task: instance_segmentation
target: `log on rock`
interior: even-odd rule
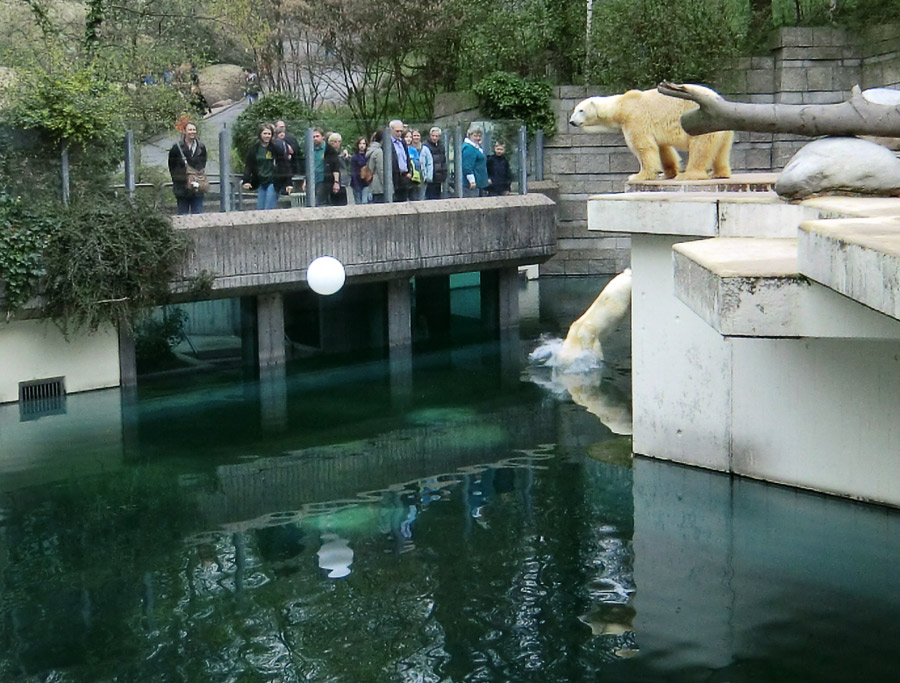
[[[772,133],[790,133],[809,136],[851,136],[860,135],[900,137],[900,103],[883,104],[866,98],[858,86],[854,86],[849,101],[833,104],[757,104],[734,102],[725,99],[709,89],[688,84],[675,84],[664,81],[658,85],[658,93],[696,102],[700,108],[684,114],[681,119],[684,130],[692,136],[725,130],[735,130]]]

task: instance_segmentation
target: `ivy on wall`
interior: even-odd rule
[[[80,329],[92,331],[106,323],[131,325],[144,308],[166,302],[169,294],[168,284],[189,245],[187,238],[173,229],[170,219],[149,206],[121,201],[79,201],[67,207],[46,204],[40,211],[26,209],[21,199],[0,195],[0,279],[5,282],[4,306],[8,317],[16,313],[31,299],[40,293],[42,313],[53,319],[65,333]]]

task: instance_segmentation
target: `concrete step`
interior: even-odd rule
[[[801,225],[799,233],[800,267],[810,278],[841,294],[895,319],[900,319],[900,215],[877,217],[809,221]]]
[[[744,238],[715,238],[676,244],[674,248],[674,292],[677,297],[724,337],[806,338],[857,338],[900,339],[900,322],[864,307],[807,277],[798,262],[798,239]]]

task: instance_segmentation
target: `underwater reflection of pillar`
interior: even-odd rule
[[[287,410],[287,390],[286,369],[284,364],[262,366],[259,369],[259,392],[261,425],[265,434],[281,433],[285,431],[288,425]]]
[[[328,578],[341,578],[349,575],[354,555],[353,550],[348,546],[348,541],[332,533],[323,533],[321,537],[323,543],[317,553],[319,567],[329,571]]]
[[[570,365],[587,353],[599,360],[603,358],[601,342],[617,328],[629,310],[632,290],[632,277],[630,267],[612,279],[604,288],[582,316],[571,324],[566,337],[556,354],[556,366]]]

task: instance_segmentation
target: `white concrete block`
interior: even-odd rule
[[[592,196],[588,202],[588,229],[608,232],[702,236],[712,237],[717,235],[717,205],[715,199],[708,195],[652,193],[630,193]]]
[[[632,297],[633,413],[633,448],[636,453],[722,471],[729,471],[731,392],[731,344],[674,297],[670,248],[679,239],[668,236],[634,235],[632,249],[633,293]]]
[[[675,295],[723,336],[844,338],[849,339],[900,339],[900,322],[876,312],[801,276],[798,271],[797,240],[779,239],[717,238],[674,245]]]
[[[118,336],[114,328],[106,326],[92,334],[81,332],[70,334],[68,341],[51,321],[44,320],[13,321],[0,326],[0,358],[5,359],[0,365],[0,403],[17,401],[19,382],[64,376],[66,393],[119,386],[119,365]]]
[[[888,218],[879,218],[812,221],[802,224],[799,234],[799,268],[802,273],[841,294],[895,319],[900,319],[900,217]]]

